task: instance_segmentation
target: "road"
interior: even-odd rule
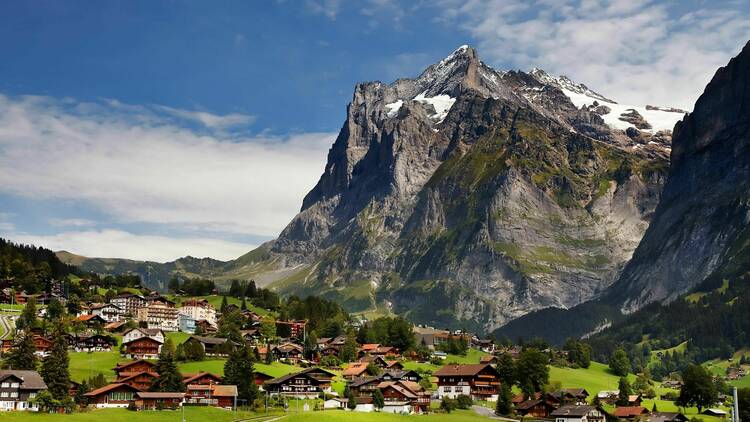
[[[12,332],[13,323],[7,315],[0,315],[0,325],[2,326],[0,332],[0,339],[4,339],[10,336]]]
[[[518,420],[509,418],[500,417],[494,414],[494,410],[483,406],[477,405],[473,405],[472,408],[473,411],[481,416],[487,417],[496,420],[504,421],[509,422],[518,422]]]

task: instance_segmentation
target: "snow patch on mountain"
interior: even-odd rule
[[[398,101],[384,105],[387,111],[387,117],[391,118],[395,117],[403,104],[403,100],[398,100]]]
[[[433,116],[429,116],[439,123],[443,121],[456,100],[448,95],[443,94],[432,97],[426,97],[426,90],[415,97],[414,100],[423,103],[432,105],[436,112]]]

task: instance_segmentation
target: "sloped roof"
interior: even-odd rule
[[[275,384],[279,384],[297,376],[303,375],[307,375],[311,378],[318,380],[325,380],[331,378],[333,378],[336,374],[321,368],[317,367],[310,367],[298,372],[293,373],[289,374],[266,381],[266,384],[272,385]],[[321,372],[326,374],[325,378],[313,376],[314,372]]]
[[[442,367],[433,373],[434,376],[473,376],[477,374],[486,368],[491,368],[494,372],[494,368],[488,364],[450,364]]]
[[[560,416],[562,417],[566,416],[577,417],[581,417],[586,415],[590,412],[597,409],[593,406],[585,406],[587,405],[580,406],[576,406],[570,405],[568,406],[563,406],[557,409],[551,413],[551,416],[556,417]]]
[[[140,360],[137,360],[120,364],[118,363],[115,368],[112,369],[115,371],[120,371],[124,369],[139,363],[144,363],[154,368],[155,364],[155,363],[151,361],[143,359],[138,359]]]
[[[640,415],[648,412],[648,410],[643,407],[639,406],[624,406],[615,408],[612,414],[617,417],[627,417]]]
[[[236,397],[238,394],[236,385],[213,385],[212,395],[215,397]]]
[[[219,376],[215,374],[207,372],[198,372],[200,373],[192,374],[186,374],[183,378],[183,383],[189,383],[193,381],[201,378],[205,376],[210,376],[218,380],[222,380],[222,377]]]
[[[21,380],[21,389],[27,389],[38,390],[47,389],[47,385],[37,371],[29,370],[0,370],[0,380],[2,380],[13,376]]]
[[[139,397],[144,398],[158,399],[163,398],[175,398],[180,399],[185,397],[185,393],[180,392],[139,392],[135,394]]]
[[[141,391],[137,388],[123,383],[113,383],[107,385],[100,388],[84,394],[84,396],[93,397],[116,389],[122,387],[137,392]]]

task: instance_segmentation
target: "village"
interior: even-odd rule
[[[377,322],[361,317],[347,319],[335,337],[316,337],[304,319],[279,319],[277,314],[225,295],[199,296],[164,295],[150,290],[125,289],[104,302],[84,302],[69,319],[69,328],[61,335],[72,362],[85,362],[87,356],[114,356],[114,365],[95,374],[90,368],[87,378],[68,381],[67,400],[52,401],[43,393],[48,388],[38,371],[8,367],[0,371],[0,410],[71,412],[84,408],[122,408],[139,411],[178,409],[184,406],[264,410],[379,413],[421,415],[471,410],[478,417],[501,415],[514,418],[579,422],[619,419],[666,422],[688,421],[688,417],[673,405],[670,411],[659,411],[655,399],[675,401],[683,382],[675,375],[658,386],[662,396],[656,398],[653,386],[637,389],[619,384],[624,390],[589,391],[585,386],[549,382],[549,365],[577,365],[578,345],[561,351],[545,345],[502,343],[470,333],[411,325],[394,344],[359,342]],[[50,321],[50,312],[67,301],[59,288],[48,294],[29,295],[4,288],[1,300],[7,304],[3,319],[16,324],[32,308],[40,322]],[[5,332],[0,351],[5,359],[25,341],[33,346],[33,354],[44,362],[55,346],[49,323],[26,324],[12,336]],[[238,385],[226,379],[227,364],[244,353],[250,365],[243,377],[251,380],[252,385]],[[176,371],[180,380],[165,389],[163,364],[166,360],[183,368],[200,368],[194,372]],[[727,367],[726,379],[744,377],[747,368],[740,364]],[[728,411],[717,405],[702,412],[707,418],[724,419]]]

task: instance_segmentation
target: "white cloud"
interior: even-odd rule
[[[159,108],[172,115],[183,119],[195,121],[208,128],[215,129],[222,129],[251,124],[255,121],[255,116],[237,113],[232,113],[224,115],[219,115],[203,111],[195,111],[172,108],[173,107],[160,106]]]
[[[687,5],[645,0],[538,0],[534,1],[518,0],[443,0],[439,5],[442,20],[448,25],[457,25],[477,39],[479,54],[489,62],[509,64],[513,67],[527,69],[537,66],[553,73],[567,75],[614,99],[625,103],[667,105],[690,109],[716,70],[741,50],[750,32],[750,19],[747,14],[734,10],[730,2],[715,8],[703,8],[681,13],[678,9]]]
[[[49,235],[10,234],[8,238],[14,242],[42,246],[55,251],[62,250],[89,257],[114,257],[137,260],[149,260],[159,262],[168,262],[187,255],[197,257],[210,257],[215,259],[226,260],[234,259],[256,247],[257,245],[206,238],[178,238],[149,235],[139,235],[117,230],[104,230],[98,231],[72,231]]]
[[[341,0],[306,0],[306,5],[309,10],[313,13],[317,14],[321,14],[325,16],[331,20],[335,20],[340,9],[341,5]]]
[[[92,220],[79,218],[50,218],[48,221],[49,224],[56,227],[87,227],[94,226],[98,223]]]
[[[324,168],[326,152],[335,138],[334,133],[316,133],[293,135],[286,137],[245,137],[224,135],[222,131],[203,133],[184,128],[152,111],[144,112],[141,107],[107,103],[79,103],[70,100],[60,101],[45,97],[9,97],[0,95],[0,191],[36,199],[71,199],[91,205],[111,216],[113,222],[165,224],[191,230],[276,236],[298,211],[303,197],[316,182]]]

